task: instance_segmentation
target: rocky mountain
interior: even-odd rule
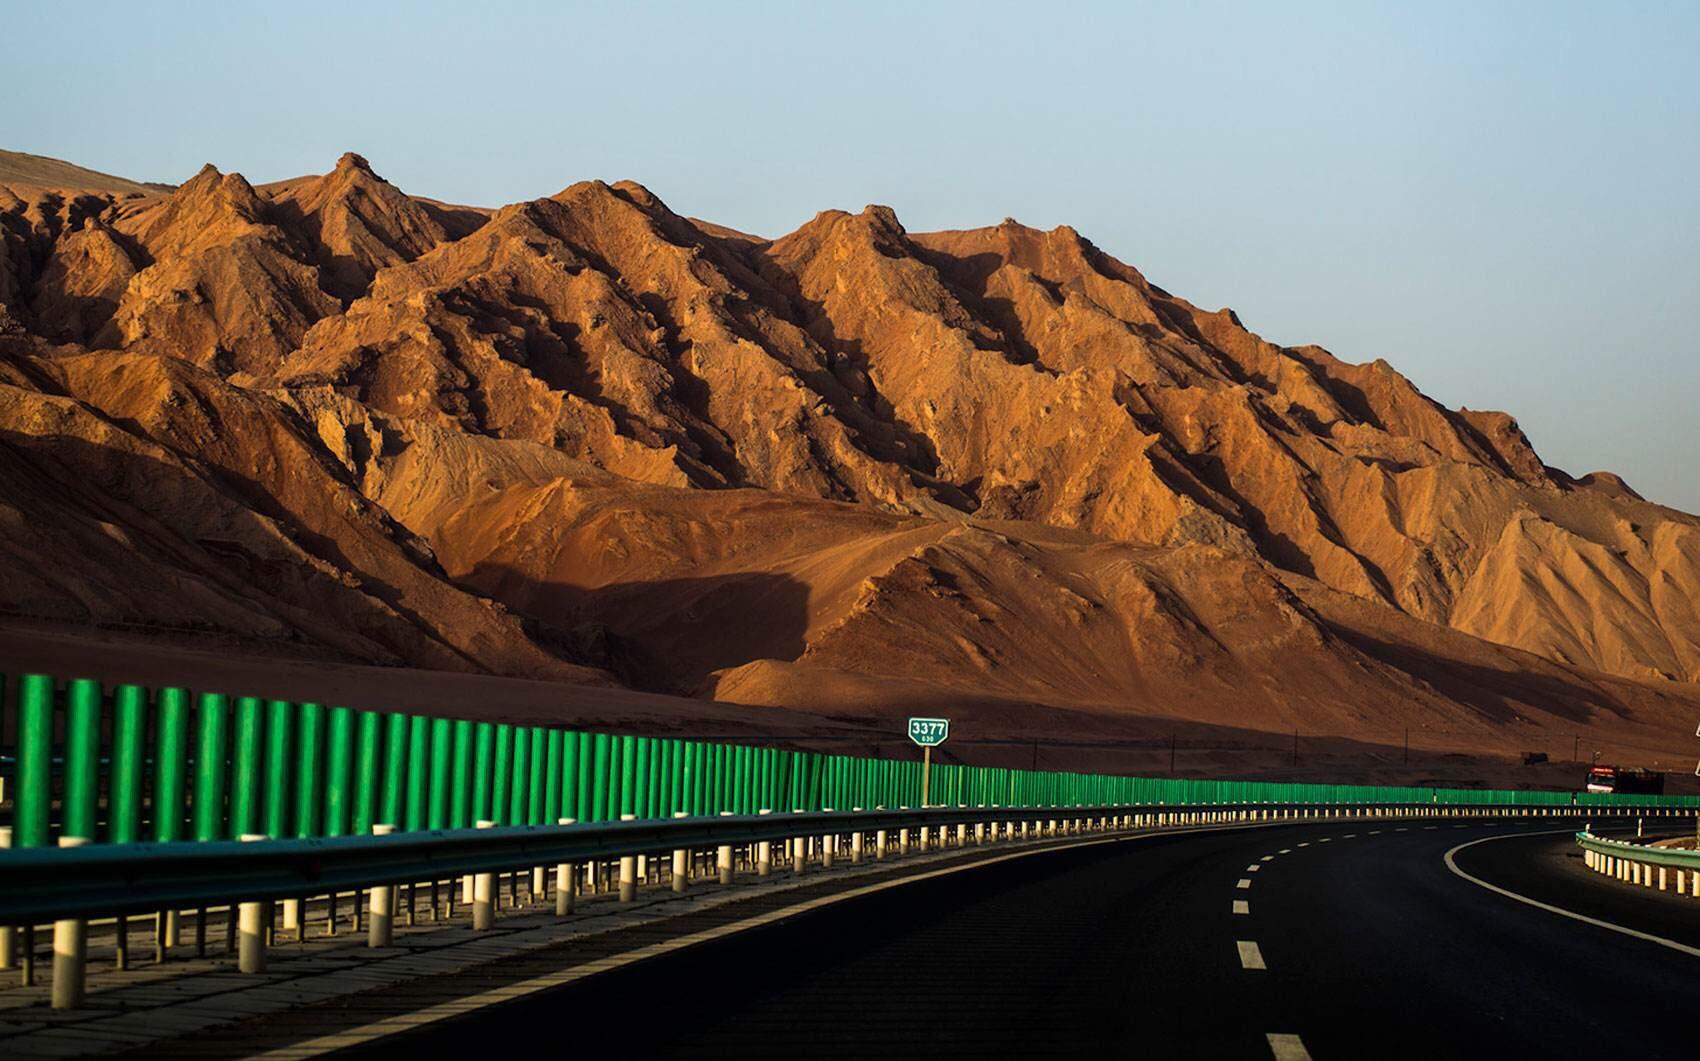
[[[1573,477],[1544,464],[1508,414],[1440,407],[1384,362],[1353,366],[1316,347],[1281,347],[1165,291],[1065,226],[909,234],[889,208],[825,212],[781,239],[758,238],[676,214],[639,184],[589,182],[489,212],[407,196],[350,153],[327,174],[259,186],[210,166],[172,190],[0,163],[0,556],[8,572],[0,609],[76,622],[215,630],[255,646],[289,642],[353,659],[635,685],[741,701],[849,710],[943,698],[1347,732],[1402,718],[1491,734],[1511,723],[1562,726],[1597,718],[1672,732],[1700,699],[1700,519],[1649,502],[1608,473]]]

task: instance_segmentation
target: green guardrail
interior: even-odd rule
[[[691,740],[454,719],[164,687],[156,689],[26,673],[10,683],[0,674],[0,753],[9,734],[16,773],[8,792],[15,847],[47,847],[61,834],[108,842],[233,839],[249,833],[302,838],[368,834],[376,822],[405,830],[467,828],[484,819],[503,825],[549,825],[564,817],[588,822],[687,815],[920,806],[921,762]],[[1461,805],[1700,807],[1700,797],[1615,796],[1602,794],[1151,778],[934,763],[930,795],[934,806],[1054,807],[1247,803],[1429,803]]]

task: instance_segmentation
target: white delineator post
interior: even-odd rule
[[[80,1008],[84,1000],[86,989],[86,966],[87,924],[85,919],[59,919],[54,926],[51,1007],[56,1010]],[[57,844],[61,848],[71,848],[85,845],[89,840],[79,837],[60,837]]]
[[[390,947],[393,939],[393,920],[397,904],[398,888],[393,884],[380,884],[368,890],[368,948]],[[395,832],[395,825],[386,823],[375,823],[372,827],[373,836],[385,836]]]
[[[675,893],[682,894],[688,890],[689,884],[690,852],[688,848],[675,848],[672,854],[671,890]],[[688,811],[678,811],[672,816],[676,819],[688,817]]]
[[[561,862],[555,866],[556,890],[556,915],[564,917],[572,912],[574,904],[574,894],[576,890],[576,882],[573,863]],[[561,817],[556,824],[562,826],[569,826],[575,824],[575,819],[571,817]]]
[[[14,967],[16,960],[16,930],[12,925],[0,926],[0,970],[8,970]],[[12,848],[13,827],[3,825],[0,829],[0,850]]]
[[[756,870],[758,878],[765,878],[771,876],[772,866],[772,843],[769,839],[758,842],[756,852]],[[763,808],[758,811],[758,815],[765,816],[772,814],[770,808]]]
[[[488,930],[494,926],[495,881],[493,872],[484,871],[474,874],[474,885],[471,905],[474,930]],[[479,829],[487,829],[496,827],[493,820],[478,820],[475,827]]]
[[[723,885],[730,885],[734,879],[733,856],[733,849],[730,843],[717,847],[717,866],[719,883]],[[721,811],[720,817],[733,816],[731,811]]]
[[[637,858],[634,854],[621,857],[619,865],[619,902],[626,903],[635,901],[637,886]],[[620,821],[635,821],[635,814],[620,814]]]
[[[266,971],[266,946],[265,933],[271,919],[271,905],[269,901],[245,901],[240,904],[238,920],[238,970],[243,973],[258,973]],[[268,839],[265,834],[245,834],[240,837],[242,842],[253,842]]]

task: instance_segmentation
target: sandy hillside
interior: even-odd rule
[[[1386,748],[1409,730],[1437,751],[1573,750],[1581,732],[1622,759],[1676,763],[1700,705],[1700,519],[1648,502],[1609,472],[1575,477],[1544,464],[1508,414],[1440,407],[1387,364],[1348,365],[1319,348],[1269,345],[1226,310],[1207,312],[1156,286],[1067,227],[1041,232],[1013,222],[962,232],[909,234],[889,208],[828,212],[771,241],[677,215],[639,184],[590,182],[490,211],[410,197],[352,153],[325,174],[259,186],[210,165],[174,190],[7,152],[0,165],[0,610],[20,618],[218,641],[248,654],[543,679],[872,721],[924,704],[950,705],[1013,741],[1056,728],[1141,740],[1182,725],[1256,741],[1292,732]]]

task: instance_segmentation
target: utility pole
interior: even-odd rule
[[[1575,762],[1580,762],[1579,748],[1580,738],[1579,734],[1574,736],[1573,752],[1572,761]]]

